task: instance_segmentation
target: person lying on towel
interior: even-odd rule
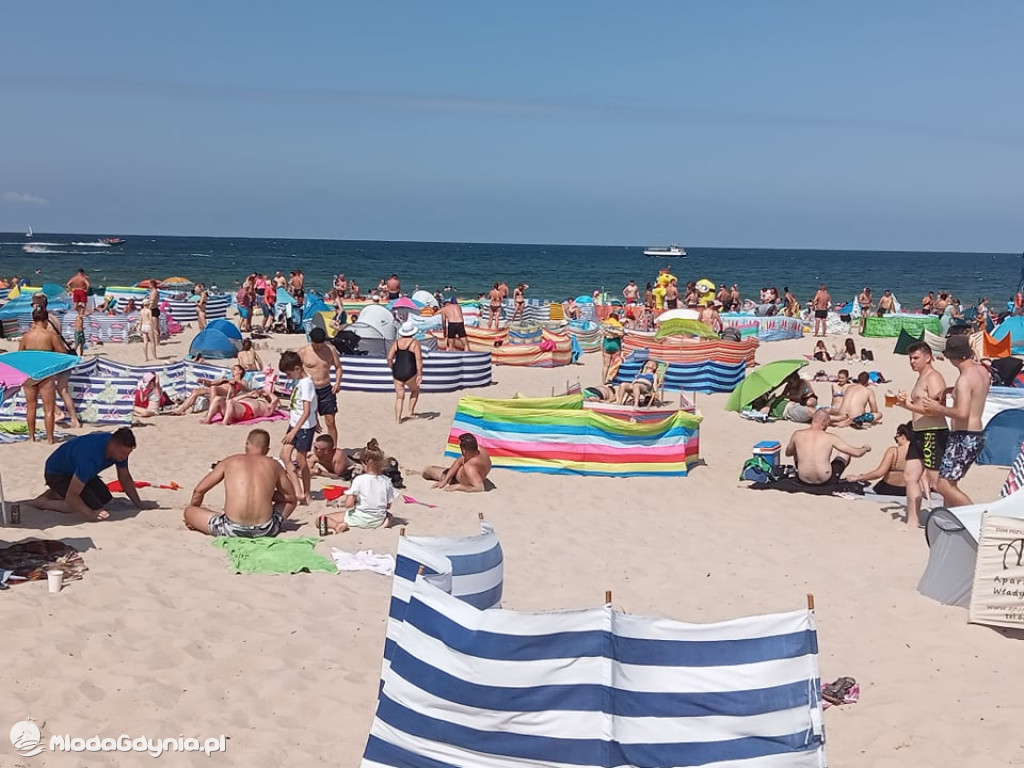
[[[269,457],[270,437],[266,430],[254,429],[248,434],[244,453],[232,455],[216,464],[194,489],[190,504],[184,511],[184,525],[191,530],[214,536],[257,538],[277,535],[285,521],[294,511],[297,501],[294,486],[280,463]],[[207,493],[224,481],[224,512],[220,513],[202,506]]]
[[[841,477],[851,457],[860,457],[871,451],[870,446],[850,446],[837,435],[828,432],[831,418],[827,409],[820,409],[813,414],[810,426],[794,432],[785,450],[785,455],[794,457],[797,477],[768,483],[754,483],[751,487],[757,489],[771,488],[791,492],[803,492],[830,494],[840,489]],[[840,454],[833,459],[833,452]]]

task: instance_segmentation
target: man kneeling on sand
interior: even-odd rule
[[[432,487],[448,491],[480,492],[485,490],[485,480],[492,467],[491,459],[486,450],[479,447],[476,437],[469,433],[464,433],[459,436],[459,444],[462,455],[448,468],[432,465],[423,470],[422,475],[425,479],[436,481]]]
[[[244,453],[233,455],[219,462],[194,489],[190,505],[183,511],[186,528],[210,535],[249,538],[276,536],[285,521],[294,511],[297,500],[294,487],[281,464],[267,456],[270,446],[270,434],[262,429],[254,429],[248,435]],[[224,513],[219,513],[202,506],[206,494],[222,481],[225,485]]]

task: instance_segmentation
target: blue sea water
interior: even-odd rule
[[[655,278],[659,269],[669,265],[682,282],[707,278],[719,283],[737,283],[743,296],[753,296],[764,286],[789,287],[802,302],[809,299],[820,282],[825,282],[836,301],[852,297],[866,284],[878,295],[888,287],[908,306],[916,307],[927,290],[950,290],[968,304],[988,295],[995,303],[1012,298],[1022,273],[1020,254],[750,249],[687,247],[687,258],[644,257],[642,246],[594,246],[184,237],[129,235],[124,246],[97,247],[98,236],[36,233],[30,241],[22,233],[0,234],[0,275],[30,277],[33,283],[64,282],[80,267],[89,272],[95,286],[130,285],[143,279],[182,276],[232,291],[246,273],[303,270],[310,288],[328,290],[337,272],[356,279],[366,293],[383,277],[397,272],[407,293],[417,285],[432,291],[451,284],[464,296],[476,296],[497,280],[529,283],[528,296],[560,300],[601,289],[617,296],[631,277],[641,286]],[[34,253],[22,249],[30,243]]]

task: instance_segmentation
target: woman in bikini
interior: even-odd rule
[[[249,339],[245,339],[242,343],[242,347],[237,356],[237,363],[246,371],[257,371],[262,369],[263,365],[260,358],[253,348],[253,342]]]
[[[133,403],[133,415],[142,418],[146,418],[158,415],[161,407],[169,405],[171,401],[160,386],[158,377],[153,372],[146,372],[143,376],[141,381],[135,392]]]
[[[152,359],[157,360],[158,317],[154,317],[152,307],[148,304],[143,306],[139,313],[138,330],[142,338],[145,361],[151,361],[150,352],[152,352]]]
[[[211,400],[210,407],[206,415],[200,419],[200,423],[205,424],[213,423],[213,417],[219,414],[223,417],[222,423],[227,426],[236,423],[246,422],[271,416],[276,412],[280,399],[275,395],[262,390],[245,391],[235,397],[214,396]]]
[[[647,360],[632,382],[623,383],[617,390],[617,400],[619,404],[624,404],[627,398],[632,394],[635,407],[639,407],[641,397],[653,392],[658,365],[656,360]]]
[[[183,415],[191,410],[200,396],[206,396],[212,399],[218,396],[227,398],[235,396],[250,389],[245,379],[246,372],[242,366],[236,364],[232,369],[232,377],[228,379],[219,379],[215,380],[205,379],[199,379],[200,386],[193,390],[185,401],[170,413],[174,415]]]
[[[895,438],[896,445],[888,447],[878,466],[870,472],[846,478],[852,482],[868,481],[877,480],[872,490],[877,494],[891,496],[903,496],[906,492],[906,481],[904,477],[904,473],[912,432],[911,424],[907,423],[898,425]]]
[[[415,338],[417,330],[412,322],[408,321],[399,328],[398,338],[388,352],[387,360],[392,371],[396,395],[395,406],[396,422],[403,423],[402,413],[404,406],[406,386],[410,391],[410,398],[408,418],[415,418],[415,411],[423,375],[422,350],[419,341]]]

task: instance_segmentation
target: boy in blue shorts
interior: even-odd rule
[[[280,457],[293,484],[300,504],[307,505],[311,502],[311,473],[307,455],[311,450],[318,422],[317,417],[317,397],[313,380],[306,373],[300,356],[295,351],[286,351],[280,357],[279,370],[295,382],[290,399],[289,428],[282,441],[282,449]]]

